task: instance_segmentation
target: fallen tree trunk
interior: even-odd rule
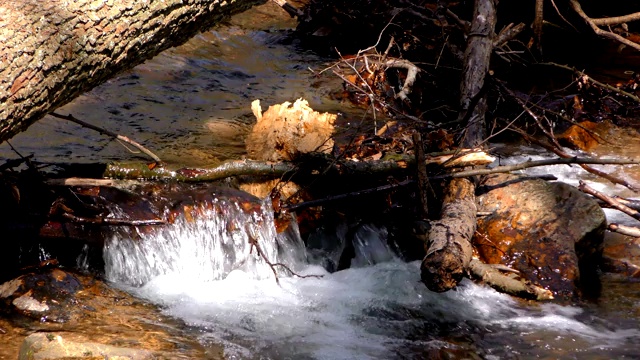
[[[182,44],[202,30],[212,26],[225,17],[244,10],[266,0],[239,0],[231,1],[209,0],[118,0],[93,1],[85,0],[72,1],[50,0],[43,2],[32,0],[23,1],[0,0],[0,142],[7,140],[53,110],[69,102],[81,94],[104,82],[118,73],[131,68],[156,55],[165,49]]]

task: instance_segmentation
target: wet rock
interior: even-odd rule
[[[596,147],[599,143],[599,139],[601,133],[605,133],[610,125],[609,123],[596,123],[589,121],[585,121],[573,125],[557,137],[560,143],[573,149],[576,149],[584,151],[589,151]]]
[[[492,264],[503,264],[518,270],[524,278],[553,292],[555,296],[567,298],[598,290],[598,283],[595,272],[601,258],[603,237],[606,221],[604,213],[595,201],[573,187],[563,183],[551,183],[538,179],[522,178],[512,175],[499,174],[489,177],[479,191],[479,211],[491,214],[478,220],[478,229],[474,239],[474,244],[483,261]]]
[[[4,304],[4,309],[14,314],[20,314],[35,320],[43,321],[64,322],[69,319],[70,311],[70,303],[75,293],[82,289],[82,285],[74,275],[55,268],[40,272],[36,272],[24,275],[0,285],[0,299]]]
[[[86,341],[83,337],[76,334],[58,333],[53,332],[51,333],[35,333],[28,336],[21,345],[18,359],[21,360],[67,359],[71,358],[80,360],[83,359],[89,360],[106,359],[139,360],[155,358],[152,352],[141,349],[135,349],[119,347]]]
[[[605,236],[604,245],[602,267],[604,271],[622,274],[627,276],[640,278],[640,238],[636,238],[616,233],[609,233]]]
[[[182,359],[205,358],[222,358],[222,349],[214,345],[206,349],[211,355],[206,355],[202,345],[188,338],[182,329],[184,325],[161,314],[156,307],[147,304],[88,275],[76,274],[57,268],[35,270],[0,285],[0,327],[4,335],[0,335],[0,359],[23,359],[138,359],[161,358]]]

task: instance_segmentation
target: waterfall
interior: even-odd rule
[[[264,201],[259,209],[244,210],[239,202],[226,199],[215,199],[212,204],[206,203],[198,204],[198,216],[193,218],[181,214],[172,224],[144,234],[131,232],[136,230],[121,231],[106,242],[103,255],[105,263],[105,273],[108,280],[134,286],[139,286],[160,275],[176,274],[201,281],[221,280],[234,270],[241,270],[256,279],[273,278],[273,273],[267,264],[251,246],[249,239],[255,239],[270,262],[286,264],[294,268],[305,261],[304,246],[296,230],[280,234],[276,233],[270,201]],[[284,269],[278,268],[279,272],[283,273]]]

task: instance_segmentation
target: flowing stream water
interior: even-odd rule
[[[465,280],[457,290],[441,294],[431,293],[420,283],[418,262],[402,262],[388,246],[386,229],[363,223],[352,235],[357,256],[353,268],[329,274],[321,265],[328,255],[308,252],[294,230],[286,235],[276,235],[268,203],[251,215],[238,210],[237,204],[229,203],[224,218],[213,211],[194,222],[178,221],[175,226],[134,243],[124,235],[111,240],[105,248],[106,275],[114,283],[161,306],[168,315],[184,320],[190,332],[204,344],[223,344],[228,359],[403,359],[446,358],[527,359],[531,358],[604,359],[640,358],[640,283],[604,274],[603,293],[599,301],[572,305],[547,303],[534,306]],[[325,59],[301,49],[287,36],[294,23],[282,19],[277,8],[262,7],[198,36],[180,48],[172,49],[83,96],[59,111],[132,137],[158,152],[163,159],[185,165],[204,165],[244,155],[243,140],[253,120],[249,102],[258,97],[267,105],[304,97],[318,110],[351,112],[352,119],[360,118],[356,110],[330,100],[326,94],[333,85],[312,78],[306,68],[322,69]],[[45,119],[11,141],[22,154],[35,153],[39,161],[88,162],[125,159],[132,156],[116,143],[90,131],[59,120]],[[270,268],[250,251],[248,238],[258,239],[271,260],[285,263],[302,275],[323,275],[319,277],[290,277],[280,268],[280,285],[276,284]],[[581,175],[566,167],[552,172],[574,180]],[[331,238],[337,248],[346,241],[346,231],[339,231]],[[0,146],[0,157],[16,157],[6,145]]]

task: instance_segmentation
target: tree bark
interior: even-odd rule
[[[454,288],[466,274],[472,257],[471,239],[476,229],[475,185],[467,179],[454,179],[448,184],[447,193],[442,208],[441,219],[432,223],[425,246],[426,254],[421,265],[421,279],[431,291],[443,292]],[[459,120],[467,124],[459,145],[460,147],[475,148],[481,145],[485,137],[485,114],[487,106],[486,102],[485,77],[489,70],[490,59],[494,44],[497,0],[476,0],[465,52],[460,95],[460,108]]]
[[[217,23],[227,16],[244,10],[265,0],[79,0],[70,1],[62,0],[0,0],[0,142],[7,140],[56,108],[62,106],[81,94],[104,82],[118,73],[133,67],[169,48],[183,43],[199,32]]]
[[[472,249],[471,240],[476,228],[476,220],[475,187],[469,180],[464,179],[454,179],[449,183],[443,205],[441,219],[431,223],[431,229],[429,230],[425,246],[426,254],[421,265],[421,279],[431,291],[442,292],[455,288],[465,275],[472,256]]]
[[[468,148],[475,148],[485,139],[485,114],[487,106],[486,101],[485,78],[489,70],[490,58],[493,48],[495,25],[497,20],[495,0],[476,0],[465,52],[463,72],[461,83],[460,105],[461,110],[458,118],[467,124],[460,146]]]

